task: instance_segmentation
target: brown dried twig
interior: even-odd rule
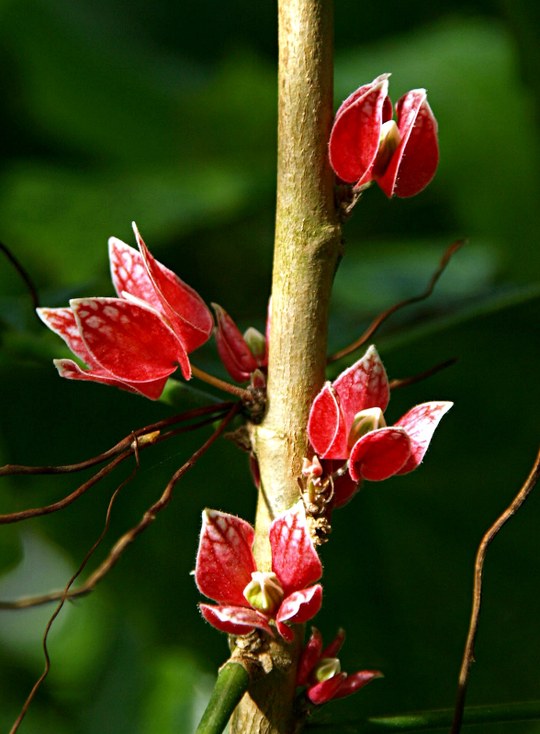
[[[488,530],[483,537],[478,548],[475,561],[473,593],[473,602],[469,627],[460,670],[454,716],[450,734],[458,734],[461,730],[469,674],[474,658],[474,645],[477,632],[481,601],[483,569],[487,548],[491,542],[508,520],[514,515],[524,502],[540,478],[540,450],[525,482],[511,503]]]
[[[397,311],[405,307],[422,301],[431,296],[436,284],[453,256],[465,243],[465,240],[457,240],[448,247],[442,257],[437,269],[431,278],[424,292],[416,296],[411,297],[395,304],[377,316],[359,338],[346,347],[329,356],[328,363],[332,363],[337,361],[357,350],[369,340],[386,320]]]
[[[237,403],[232,406],[217,428],[198,450],[173,474],[160,498],[149,508],[145,511],[139,523],[122,535],[112,548],[107,557],[79,588],[71,590],[59,590],[41,595],[21,598],[17,600],[0,602],[0,609],[19,609],[32,607],[59,600],[65,597],[71,599],[90,593],[103,578],[116,564],[124,551],[156,518],[159,512],[167,506],[172,498],[174,487],[181,478],[198,460],[224,431],[241,408],[241,404]]]
[[[29,274],[12,252],[6,245],[0,242],[0,249],[18,273],[25,285],[30,296],[34,310],[39,307],[39,300],[37,290]],[[38,321],[39,317],[35,314]]]
[[[440,371],[453,365],[457,362],[457,358],[450,358],[442,362],[433,366],[429,369],[415,375],[404,378],[398,378],[390,381],[389,386],[390,390],[393,390],[414,384],[428,378]]]

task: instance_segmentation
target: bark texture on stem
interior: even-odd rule
[[[306,427],[311,402],[323,383],[326,360],[328,312],[331,287],[341,245],[341,233],[334,202],[333,175],[328,165],[327,145],[333,114],[333,51],[332,0],[279,0],[279,91],[277,207],[272,293],[270,347],[268,371],[268,409],[263,423],[252,427],[252,444],[259,462],[261,482],[257,512],[254,553],[260,570],[270,570],[271,559],[268,538],[269,524],[275,516],[292,506],[299,498],[298,480],[303,459],[308,450]],[[286,645],[276,638],[269,648],[274,670],[256,681],[237,709],[232,720],[232,733],[289,734],[297,729],[292,709],[297,659],[301,641],[299,633],[293,645]]]

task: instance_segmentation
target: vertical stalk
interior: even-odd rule
[[[279,0],[279,88],[277,201],[272,293],[270,346],[268,373],[268,410],[263,422],[251,430],[252,444],[260,466],[261,485],[257,510],[254,553],[260,570],[270,570],[271,562],[268,535],[269,524],[276,515],[292,506],[299,498],[298,480],[303,458],[308,452],[306,429],[310,404],[323,383],[326,360],[328,314],[331,286],[340,250],[341,232],[334,201],[333,176],[328,164],[327,145],[333,114],[333,33],[332,0]],[[231,725],[231,733],[286,734],[295,730],[292,708],[296,667],[301,635],[290,646],[277,639],[271,643],[272,671],[254,683],[235,712]]]

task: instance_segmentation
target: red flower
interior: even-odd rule
[[[341,671],[340,660],[336,657],[342,646],[345,638],[344,630],[340,630],[333,642],[323,650],[323,642],[321,634],[317,628],[312,627],[312,635],[305,646],[300,659],[297,677],[297,685],[306,686],[306,695],[313,704],[320,705],[332,700],[350,695],[366,685],[374,679],[382,677],[382,672],[374,670],[364,670],[349,674]]]
[[[435,174],[439,159],[437,135],[437,123],[428,103],[426,89],[415,89],[404,95],[396,104],[397,123],[392,120],[392,107],[388,92],[388,74],[382,74],[371,83],[362,86],[347,98],[337,111],[329,142],[329,156],[331,165],[338,177],[347,183],[355,184],[355,189],[362,189],[375,180],[387,196],[409,197],[418,193],[429,184]]]
[[[322,585],[314,584],[322,575],[322,566],[308,531],[303,503],[299,502],[272,522],[269,532],[269,539],[272,552],[272,571],[258,572],[252,551],[254,529],[245,521],[235,516],[213,510],[205,510],[195,570],[195,580],[201,593],[218,602],[218,605],[199,604],[203,617],[216,628],[227,633],[239,635],[246,634],[257,628],[273,634],[270,623],[275,623],[278,631],[285,640],[292,641],[294,634],[288,625],[309,621],[319,610],[322,600]]]
[[[62,337],[73,353],[87,365],[88,369],[84,369],[71,359],[53,360],[60,374],[69,379],[93,381],[111,385],[155,399],[160,396],[168,378],[179,366],[184,377],[190,379],[192,370],[187,355],[209,339],[213,326],[211,313],[199,295],[172,272],[153,258],[133,223],[139,251],[115,238],[108,240],[112,278],[118,297],[101,297],[72,299],[68,308],[41,308],[36,311],[46,325]]]
[[[333,383],[327,382],[313,402],[308,420],[308,434],[312,447],[321,459],[331,460],[332,464],[325,464],[325,468],[332,471],[347,461],[349,476],[353,483],[358,483],[363,479],[378,481],[414,470],[421,462],[440,419],[452,406],[451,402],[444,401],[424,403],[416,406],[399,419],[393,427],[387,427],[383,415],[390,397],[387,375],[375,347],[371,346],[363,357],[340,375]],[[339,506],[349,499],[353,492],[351,483],[347,481],[347,485],[341,488],[336,484],[335,506]]]

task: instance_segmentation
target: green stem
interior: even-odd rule
[[[248,687],[249,681],[249,676],[245,668],[239,663],[228,661],[220,670],[209,702],[195,734],[220,734],[225,728],[232,713]]]

